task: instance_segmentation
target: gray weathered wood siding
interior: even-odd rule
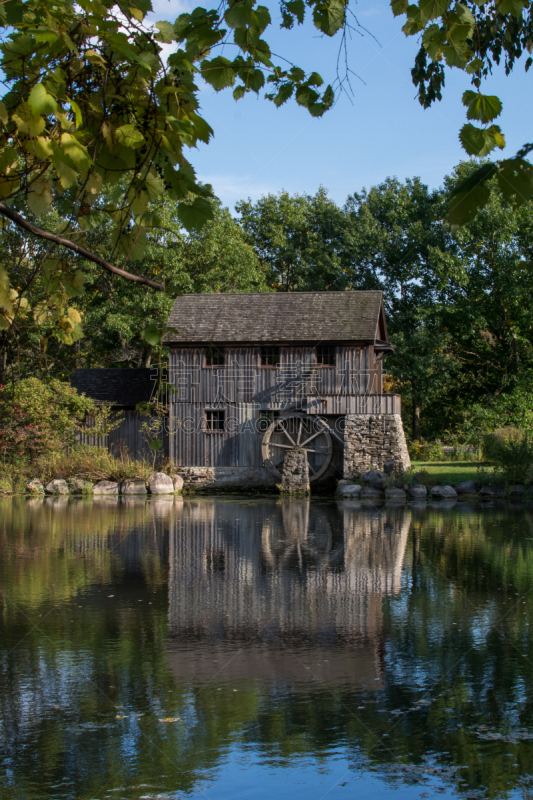
[[[306,408],[308,414],[329,415],[362,414],[401,414],[401,399],[399,395],[385,394],[371,394],[369,395],[354,395],[350,396],[334,395],[316,397],[312,396],[307,397]]]
[[[262,467],[262,432],[259,428],[260,410],[289,411],[310,401],[309,413],[330,416],[332,422],[341,415],[348,413],[397,413],[394,399],[382,401],[382,388],[382,369],[372,346],[340,345],[337,349],[337,367],[320,367],[315,364],[316,348],[307,346],[280,347],[281,364],[279,368],[264,368],[260,366],[260,347],[242,346],[225,348],[225,365],[221,367],[204,367],[206,347],[174,347],[170,349],[168,380],[178,391],[169,394],[169,458],[179,466],[229,466]],[[214,432],[205,432],[205,410],[225,410],[225,430]],[[317,400],[325,397],[329,399],[318,409]]]
[[[173,403],[171,409],[169,424],[169,458],[179,466],[236,466],[263,467],[261,448],[262,435],[258,426],[261,407],[255,404],[247,404],[241,403],[230,406],[223,404],[209,404],[209,408],[220,408],[226,410],[225,429],[219,432],[205,432],[203,428],[205,405],[198,403]]]
[[[373,346],[337,346],[337,367],[320,367],[315,364],[316,347],[281,347],[281,364],[279,368],[265,368],[260,366],[260,347],[226,347],[226,366],[208,368],[204,366],[205,347],[175,348],[170,349],[169,380],[177,389],[176,401],[180,403],[258,403],[263,408],[275,408],[293,401],[302,400],[306,395],[315,394],[380,394],[382,390],[382,373],[381,362],[376,361]]]
[[[105,447],[116,456],[122,450],[126,451],[133,459],[153,458],[153,453],[144,439],[141,425],[149,419],[140,415],[136,410],[124,410],[116,413],[120,420],[120,424],[106,436],[100,437],[92,436],[88,433],[82,433],[79,438],[81,443],[93,446]],[[162,454],[168,457],[169,449],[169,442],[168,431],[164,431],[162,437],[163,445]],[[86,422],[88,431],[92,425],[92,421],[89,417]]]

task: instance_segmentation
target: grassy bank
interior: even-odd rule
[[[412,462],[412,466],[415,472],[423,472],[426,485],[453,485],[466,480],[484,481],[489,476],[493,474],[493,466],[485,462],[458,461],[456,462]]]

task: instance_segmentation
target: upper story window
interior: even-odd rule
[[[265,346],[261,348],[261,367],[276,367],[280,366],[280,346]]]
[[[221,367],[225,365],[225,353],[224,348],[216,347],[209,347],[206,349],[205,360],[205,367]]]
[[[316,362],[318,366],[329,366],[336,367],[336,346],[317,346],[316,351]]]

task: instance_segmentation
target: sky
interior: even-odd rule
[[[205,84],[200,93],[201,113],[216,133],[210,143],[190,152],[189,157],[201,180],[212,184],[217,197],[233,212],[235,203],[242,199],[258,200],[262,195],[281,192],[314,194],[322,185],[340,206],[350,194],[377,185],[391,175],[401,179],[418,176],[433,189],[440,186],[453,167],[466,157],[457,137],[467,113],[461,102],[462,92],[471,87],[469,76],[459,70],[448,71],[443,99],[425,111],[419,104],[410,73],[420,43],[417,37],[406,38],[401,30],[403,19],[394,19],[388,2],[359,1],[353,8],[359,22],[369,32],[353,33],[347,47],[353,95],[341,95],[334,107],[321,118],[314,118],[293,100],[278,109],[270,101],[251,93],[236,103],[229,89],[218,93]],[[279,30],[279,6],[262,0],[270,9],[273,23],[264,34],[273,52],[290,60],[307,71],[318,71],[327,83],[335,80],[339,38],[322,37],[310,22],[289,31]],[[483,93],[499,95],[505,108],[497,121],[506,135],[507,148],[497,156],[512,156],[523,143],[533,140],[533,107],[528,90],[532,77],[520,64],[508,78],[500,68],[482,87]],[[178,14],[193,7],[187,0],[155,0],[153,19],[174,20]],[[223,54],[232,57],[230,48]]]

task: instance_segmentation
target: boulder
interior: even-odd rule
[[[405,490],[395,487],[387,487],[385,490],[385,498],[388,500],[401,501],[405,501],[407,496]]]
[[[116,482],[105,480],[103,480],[96,483],[93,487],[93,495],[117,495],[119,490],[119,484]]]
[[[151,473],[149,480],[149,489],[152,494],[174,494],[174,485],[172,479],[164,473],[161,472]]]
[[[26,491],[32,494],[43,494],[45,490],[42,482],[38,479],[33,479],[26,484]]]
[[[338,487],[346,485],[350,485],[350,481],[346,479],[342,479],[338,481]]]
[[[121,494],[126,495],[147,495],[147,490],[145,481],[141,479],[128,479],[121,484],[120,489]]]
[[[455,487],[457,494],[473,494],[477,493],[478,489],[478,484],[473,480],[466,480],[458,483]]]
[[[343,497],[352,498],[359,497],[361,490],[361,486],[356,484],[339,485],[337,490],[337,494]]]
[[[53,495],[69,495],[69,488],[66,480],[62,479],[54,479],[47,484],[45,488],[46,494]]]
[[[488,485],[481,487],[479,494],[483,497],[490,498],[499,497],[503,497],[505,493],[505,487],[501,485]]]
[[[379,470],[372,470],[363,474],[362,478],[365,483],[372,487],[378,489],[383,489],[386,485],[386,477],[385,473]]]
[[[69,478],[68,483],[69,489],[71,494],[80,495],[86,493],[91,493],[93,489],[93,483],[79,478]]]
[[[451,486],[447,485],[445,486],[438,486],[432,487],[430,491],[433,498],[437,498],[448,499],[457,497],[457,491]]]
[[[174,494],[175,493],[180,493],[182,490],[184,485],[184,481],[182,477],[178,475],[177,475],[173,477]]]
[[[525,486],[523,485],[511,485],[513,486],[509,487],[509,492],[510,496],[515,497],[522,497],[525,491]]]
[[[414,484],[409,486],[407,490],[408,496],[416,500],[421,500],[427,498],[427,490],[425,486],[420,484]]]
[[[363,500],[382,500],[383,496],[382,492],[377,488],[373,486],[368,486],[361,490],[360,497]]]
[[[387,462],[383,465],[383,471],[386,475],[390,475],[394,473],[396,465],[396,462],[392,460]]]

